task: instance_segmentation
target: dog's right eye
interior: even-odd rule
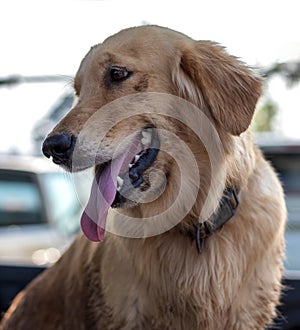
[[[130,72],[124,67],[114,66],[116,67],[112,67],[110,71],[110,77],[113,82],[118,82],[122,81],[126,79],[130,76],[131,72]]]

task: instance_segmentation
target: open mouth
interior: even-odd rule
[[[141,190],[144,182],[143,173],[152,165],[156,158],[159,151],[160,143],[156,129],[151,127],[145,127],[142,130],[131,143],[129,147],[119,156],[104,164],[97,166],[89,200],[81,218],[81,226],[84,233],[91,241],[102,241],[104,238],[106,219],[109,207],[122,207],[127,201],[131,191],[138,188]],[[131,205],[136,203],[134,201],[130,201]]]

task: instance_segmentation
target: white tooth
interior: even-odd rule
[[[124,181],[121,177],[117,176],[117,183],[118,187],[120,187],[121,188],[123,184]]]
[[[151,143],[152,135],[151,131],[142,131],[142,135],[143,137],[141,141],[143,143],[141,144],[148,145]]]
[[[122,187],[117,187],[117,191],[119,192],[120,191]]]
[[[129,163],[129,164],[129,168],[133,168],[131,167],[135,164]]]
[[[137,162],[140,158],[142,156],[138,155],[135,155],[135,157],[134,161]]]

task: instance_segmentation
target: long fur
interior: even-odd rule
[[[286,213],[282,188],[272,168],[252,142],[251,134],[246,130],[250,124],[261,89],[261,79],[242,63],[228,54],[217,44],[205,41],[195,41],[182,34],[157,26],[145,26],[124,30],[106,40],[103,44],[93,47],[82,63],[75,79],[75,87],[80,101],[57,126],[51,134],[64,132],[78,134],[86,122],[98,109],[123,96],[139,93],[156,92],[177,96],[193,104],[210,119],[218,133],[224,148],[225,161],[219,164],[219,170],[226,169],[226,184],[218,184],[209,202],[211,210],[216,209],[225,186],[239,186],[240,205],[235,216],[207,240],[204,252],[200,255],[196,250],[194,242],[184,233],[197,223],[211,180],[209,169],[209,155],[197,137],[177,120],[154,115],[153,120],[155,127],[171,131],[189,146],[194,155],[201,179],[201,184],[194,205],[178,225],[162,234],[146,238],[131,238],[121,237],[107,232],[103,243],[92,243],[81,234],[58,262],[31,283],[5,316],[2,325],[4,330],[27,329],[127,329],[177,329],[236,330],[263,329],[269,325],[275,316],[280,297]],[[179,169],[166,152],[160,152],[153,166],[167,175],[167,184],[162,195],[150,203],[119,211],[116,216],[120,221],[125,214],[139,218],[146,218],[167,208],[174,199],[182,183],[184,192],[179,209],[184,208],[192,196],[191,191],[196,188],[190,165],[185,160],[179,147],[166,139],[166,147],[173,151],[184,168],[186,174],[181,184]],[[139,129],[148,123],[144,116],[137,116],[117,125],[104,140],[102,153],[109,157],[119,143],[134,129]],[[107,85],[103,77],[108,62],[130,67],[135,74],[116,89]],[[94,124],[104,131],[110,118],[104,118],[104,111],[102,120]],[[91,149],[87,144],[83,146],[85,154]],[[171,213],[170,218],[176,217],[176,213]]]

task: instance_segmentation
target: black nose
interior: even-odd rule
[[[61,165],[61,164],[68,165],[71,159],[72,154],[74,149],[76,138],[74,135],[70,135],[65,133],[55,134],[50,136],[44,141],[42,149],[43,154],[48,158],[52,157],[54,163]]]

